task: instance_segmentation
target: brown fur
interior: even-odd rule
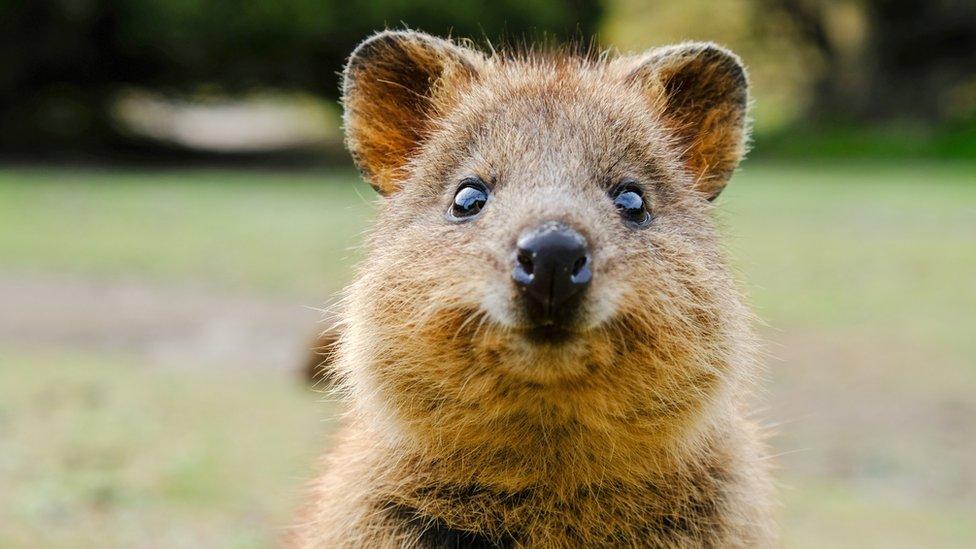
[[[317,334],[310,348],[310,352],[307,356],[301,372],[306,382],[317,387],[330,387],[336,380],[336,375],[333,366],[337,354],[340,335],[338,328],[332,327]]]
[[[538,53],[488,56],[443,40],[408,31],[382,33],[363,43],[348,63],[344,87],[348,144],[368,180],[385,196],[366,259],[348,292],[336,364],[352,408],[290,541],[298,547],[474,545],[552,547],[603,546],[765,546],[773,542],[769,487],[762,444],[743,407],[754,365],[748,313],[727,270],[710,217],[710,200],[721,191],[745,150],[747,82],[737,57],[713,44],[688,44],[617,58]],[[591,244],[594,278],[582,304],[572,340],[561,344],[532,343],[525,336],[526,320],[510,278],[515,240],[525,229],[552,218],[577,228]],[[622,223],[607,193],[624,176],[641,181],[655,218],[647,229],[635,230]],[[490,200],[477,220],[458,224],[444,219],[459,179],[476,173],[492,187]]]

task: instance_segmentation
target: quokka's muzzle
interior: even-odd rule
[[[579,232],[560,222],[548,221],[523,234],[517,241],[512,278],[522,294],[530,320],[539,325],[552,325],[565,320],[579,304],[586,288],[592,279],[591,260],[586,239]]]

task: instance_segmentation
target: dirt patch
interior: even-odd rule
[[[0,347],[39,347],[85,351],[123,352],[142,356],[150,365],[211,364],[229,368],[259,368],[286,372],[300,369],[322,314],[311,307],[323,303],[314,299],[276,298],[228,294],[200,288],[161,287],[130,279],[102,279],[20,273],[0,272]]]
[[[923,346],[909,337],[861,332],[831,333],[797,328],[767,335],[774,357],[767,361],[769,378],[765,416],[773,426],[773,444],[781,455],[776,459],[790,475],[837,479],[901,498],[929,497],[940,500],[976,502],[976,412],[976,401],[972,397],[976,375],[961,357]]]

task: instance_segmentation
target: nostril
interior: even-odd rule
[[[529,275],[533,274],[533,254],[529,250],[523,249],[519,249],[517,255],[517,260],[519,264],[525,272],[525,273]]]
[[[589,258],[585,255],[578,258],[574,264],[572,270],[572,274],[574,277],[579,275],[580,273],[587,264]]]

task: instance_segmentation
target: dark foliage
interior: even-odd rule
[[[337,96],[338,74],[349,51],[363,38],[376,30],[407,25],[437,34],[504,40],[528,35],[589,36],[595,31],[601,13],[600,0],[477,0],[464,2],[448,0],[372,0],[364,3],[345,0],[0,0],[0,114],[5,130],[0,136],[0,150],[111,148],[123,144],[109,117],[110,104],[119,89],[134,87],[175,95],[207,90],[232,94],[257,89],[304,90],[333,98]]]

